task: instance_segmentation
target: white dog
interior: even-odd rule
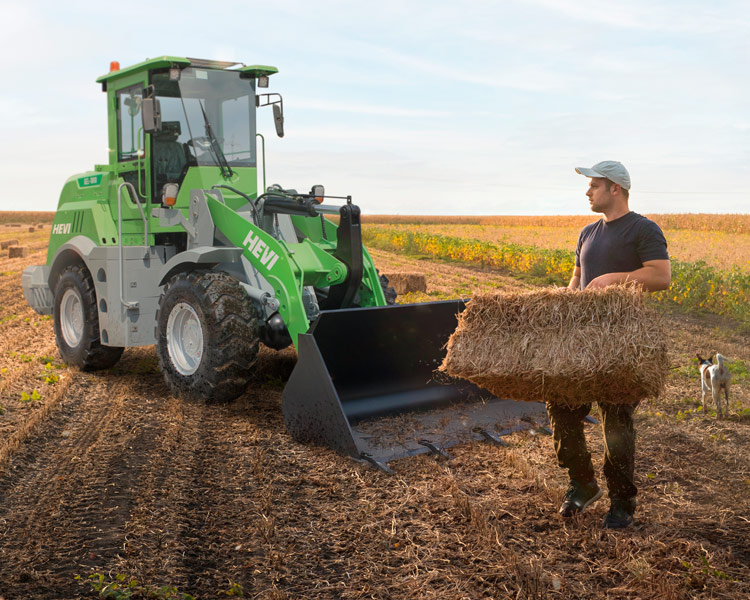
[[[710,392],[716,408],[718,418],[729,416],[729,389],[731,381],[731,376],[728,370],[724,365],[724,361],[731,362],[720,354],[716,353],[717,364],[712,364],[713,355],[706,360],[697,354],[701,378],[703,410],[705,414],[706,410],[706,393]]]

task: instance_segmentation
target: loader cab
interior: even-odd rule
[[[256,122],[256,82],[278,71],[273,67],[163,56],[120,70],[119,66],[98,79],[108,97],[110,154],[109,169],[115,177],[133,185],[147,214],[151,206],[161,204],[165,185],[171,183],[180,185],[176,208],[188,208],[190,189],[210,189],[213,185],[227,184],[254,196],[257,192]],[[140,208],[130,201],[122,201],[122,220],[141,222]],[[151,118],[153,110],[158,118]]]
[[[181,70],[172,69],[152,72],[150,80],[161,113],[161,128],[151,135],[151,202],[161,202],[162,191],[166,183],[182,184],[190,167],[218,167],[221,177],[229,180],[237,168],[256,167],[255,80],[241,77],[241,72],[189,67]]]

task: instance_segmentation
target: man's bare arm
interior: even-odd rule
[[[579,266],[576,266],[572,277],[568,285],[568,288],[577,290],[580,289],[581,269]]]
[[[594,288],[600,288],[619,283],[639,282],[646,291],[655,291],[664,290],[668,288],[671,282],[671,269],[670,260],[664,260],[657,260],[647,261],[643,263],[643,267],[631,272],[626,272],[610,273],[602,275],[592,280],[587,287]]]

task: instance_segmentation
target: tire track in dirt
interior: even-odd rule
[[[278,392],[257,388],[232,405],[208,405],[186,402],[170,396],[158,373],[149,372],[137,377],[133,373],[155,362],[153,348],[130,350],[110,373],[90,374],[73,371],[72,383],[57,407],[12,457],[7,474],[0,479],[0,593],[8,600],[24,598],[73,597],[83,590],[72,576],[94,573],[125,573],[147,583],[176,585],[182,590],[210,598],[230,587],[228,573],[246,573],[249,560],[265,560],[266,553],[250,540],[272,535],[271,505],[272,483],[265,464],[269,445],[289,444],[281,417]],[[284,357],[270,367],[287,371],[294,362]]]
[[[131,377],[96,376],[79,373],[59,406],[11,459],[9,472],[0,482],[0,592],[8,599],[75,595],[73,574],[110,562],[123,547],[124,527],[128,519],[133,498],[137,491],[140,472],[158,436],[158,425],[150,422],[146,411],[134,401],[132,391],[144,384]]]
[[[170,582],[182,590],[210,597],[229,587],[226,573],[239,570],[243,560],[247,560],[247,542],[254,535],[248,529],[257,517],[258,487],[250,475],[263,443],[258,432],[234,406],[205,405],[172,399],[167,402],[172,420],[170,430],[165,435],[169,450],[153,461],[144,492],[128,526],[129,545],[121,565],[122,572],[135,573],[143,580],[157,582],[166,572],[170,572]],[[284,433],[280,421],[277,432]]]
[[[231,405],[207,405],[168,397],[154,406],[149,416],[163,426],[158,452],[152,452],[140,477],[141,484],[125,529],[125,543],[112,572],[125,573],[151,585],[170,584],[185,592],[207,598],[219,596],[230,587],[230,579],[242,585],[246,594],[254,588],[258,571],[255,567],[270,560],[264,543],[274,536],[275,471],[273,466],[293,461],[288,455],[290,439],[282,423],[279,391],[251,384],[251,390]],[[286,376],[293,362],[290,357],[263,350],[260,359],[272,373],[279,372]]]

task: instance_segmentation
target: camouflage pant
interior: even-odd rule
[[[637,489],[634,483],[635,432],[633,421],[633,414],[637,405],[627,405],[599,402],[605,446],[604,463],[604,473],[608,486],[610,498],[632,498],[636,496]],[[547,409],[554,434],[554,442],[559,466],[568,469],[570,478],[582,483],[591,481],[595,479],[594,469],[584,434],[584,419],[591,411],[591,403],[573,409],[548,403]]]

